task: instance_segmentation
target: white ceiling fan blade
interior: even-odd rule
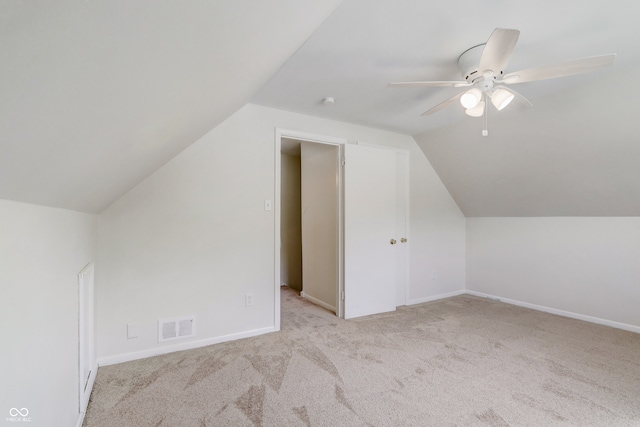
[[[513,99],[510,103],[505,109],[520,111],[532,108],[532,105],[530,101],[522,95],[514,90],[508,87],[501,85],[494,87],[494,91],[499,89],[504,90],[514,95]]]
[[[421,114],[423,116],[429,115],[441,110],[442,109],[459,100],[461,96],[462,96],[464,92],[462,92],[444,101]]]
[[[564,62],[542,66],[527,69],[510,73],[504,76],[502,83],[512,84],[556,78],[579,74],[610,66],[615,62],[616,54],[603,55],[572,60]]]
[[[471,86],[471,83],[463,81],[415,81],[411,82],[393,82],[388,84],[388,87],[464,87]]]
[[[509,29],[504,29],[496,28],[492,33],[483,50],[478,68],[478,72],[482,75],[487,71],[492,71],[494,75],[499,75],[506,65],[516,45],[520,32],[519,30]]]

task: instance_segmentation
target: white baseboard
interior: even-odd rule
[[[510,299],[471,290],[466,290],[464,293],[475,296],[497,300],[506,303],[531,309],[558,315],[565,317],[586,321],[592,323],[608,326],[637,333],[640,333],[640,326],[638,326],[622,323],[600,318],[562,310],[553,308]]]
[[[192,349],[234,340],[256,336],[276,331],[275,326],[233,334],[167,346],[99,358],[97,362],[97,366],[104,366],[136,360],[173,352]],[[571,312],[502,297],[470,290],[460,290],[452,292],[416,299],[409,300],[407,305],[414,305],[465,294],[498,300],[502,302],[531,309],[612,327],[640,334],[640,326],[632,325],[586,315]],[[335,308],[302,292],[301,296],[318,305],[335,312]],[[83,421],[79,420],[80,426]],[[93,380],[90,386],[93,387]]]
[[[300,296],[306,299],[314,304],[322,307],[335,313],[337,312],[336,307],[334,307],[322,301],[307,294],[302,291],[300,294]]]
[[[95,362],[93,367],[92,367],[87,386],[88,391],[86,401],[82,405],[81,411],[79,415],[76,427],[82,427],[84,420],[89,401],[96,377],[98,368],[98,364],[99,363]]]
[[[424,303],[439,300],[464,294],[468,291],[462,290],[458,290],[460,291],[456,291],[422,298],[409,300],[406,305],[412,305]]]
[[[204,339],[177,344],[170,345],[159,348],[155,348],[116,355],[103,357],[98,359],[98,366],[105,366],[137,360],[160,355],[174,352],[193,349],[229,341],[261,335],[267,333],[276,331],[275,327],[270,327],[247,331],[239,333]]]

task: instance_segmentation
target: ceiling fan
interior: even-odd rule
[[[421,115],[428,115],[436,112],[459,100],[468,115],[475,117],[486,117],[489,100],[497,110],[502,110],[514,100],[522,107],[530,107],[531,103],[521,95],[505,85],[515,84],[580,74],[612,65],[615,59],[616,54],[609,54],[572,60],[554,64],[535,67],[504,74],[504,70],[517,42],[520,30],[495,28],[486,43],[477,45],[463,52],[457,60],[464,81],[421,81],[388,83],[390,87],[451,87],[470,88],[459,93],[426,111]],[[488,135],[485,127],[483,135]]]

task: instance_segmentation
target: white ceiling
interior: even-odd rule
[[[640,6],[630,0],[547,0],[523,2],[484,0],[464,2],[428,2],[412,0],[346,0],[253,98],[257,104],[407,133],[413,135],[466,216],[640,215],[640,138],[634,124],[638,109],[631,104],[640,97],[640,89],[636,81],[640,66],[640,28],[636,23]],[[486,41],[494,28],[519,28],[520,38],[505,72],[595,55],[617,53],[615,66],[588,74],[510,86],[533,102],[533,109],[518,113],[489,111],[489,138],[481,137],[482,119],[467,117],[459,103],[428,117],[420,114],[463,89],[452,88],[388,88],[387,83],[394,81],[435,80],[460,80],[456,59],[464,50]],[[335,97],[335,105],[322,105],[321,100],[328,96]]]
[[[0,198],[88,212],[99,212],[120,196],[245,104],[337,6],[341,0],[316,0],[309,2],[294,0],[192,0],[185,2],[171,0],[99,1],[72,0],[40,1],[1,0],[0,6]]]
[[[640,97],[640,29],[636,24],[639,8],[633,0],[576,0],[427,2],[418,0],[269,0],[196,0],[185,3],[167,0],[111,1],[60,0],[55,2],[2,0],[0,8],[0,198],[97,213],[249,101],[268,106],[412,134],[466,216],[611,215],[640,215],[640,151],[632,102]],[[457,58],[467,48],[485,42],[495,27],[520,29],[521,36],[506,71],[606,53],[618,53],[614,67],[591,74],[512,86],[532,101],[535,107],[524,112],[490,112],[488,138],[480,137],[481,120],[467,117],[458,104],[425,118],[419,114],[456,93],[459,89],[387,88],[389,81],[458,79]],[[328,107],[319,101],[329,95],[337,101]]]

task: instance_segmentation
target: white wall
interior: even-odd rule
[[[10,418],[10,408],[27,408],[32,422],[24,425],[51,426],[74,426],[78,421],[78,272],[94,258],[96,216],[77,212],[0,200],[0,286],[2,291],[0,368],[0,419]]]
[[[467,289],[508,299],[590,317],[594,320],[603,319],[640,328],[640,217],[543,217],[538,218],[467,218]]]
[[[157,343],[157,319],[191,314],[196,315],[198,337],[183,342],[185,347],[272,330],[274,326],[274,237],[275,228],[273,211],[264,211],[264,199],[274,200],[275,191],[275,152],[274,129],[280,128],[403,148],[411,151],[411,259],[410,296],[415,300],[464,289],[464,218],[413,139],[408,136],[251,105],[247,105],[233,115],[121,198],[100,215],[98,267],[96,271],[96,304],[97,354],[103,363],[110,363],[174,349]],[[139,338],[126,340],[126,323],[138,324]],[[245,295],[249,292],[254,294],[255,306],[245,308]],[[436,279],[432,278],[432,271],[437,271]]]
[[[465,218],[424,154],[412,137],[409,142],[402,144],[389,144],[409,151],[410,157],[410,267],[409,275],[410,283],[408,299],[410,304],[428,301],[434,298],[463,290],[465,286],[466,269],[464,257],[460,259],[460,253],[465,253]]]

